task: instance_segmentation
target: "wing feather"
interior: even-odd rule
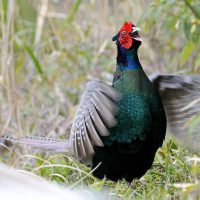
[[[103,146],[103,142],[102,142],[100,137],[109,135],[108,129],[116,125],[117,123],[115,116],[117,112],[117,107],[116,103],[120,97],[117,91],[112,87],[106,84],[99,81],[92,81],[87,84],[86,89],[82,96],[80,104],[75,115],[71,130],[70,139],[71,152],[73,152],[75,157],[80,160],[89,163],[94,153],[94,146]]]
[[[91,118],[88,118],[87,123],[88,124],[87,128],[88,126],[87,131],[88,135],[89,135],[92,146],[103,146],[103,144],[96,130],[96,128],[95,128],[93,123],[92,122]]]
[[[194,149],[200,149],[200,75],[187,76],[165,75],[154,75],[150,77],[150,78],[159,91],[164,105],[167,117],[168,125],[171,130],[172,134],[173,134],[180,140]]]

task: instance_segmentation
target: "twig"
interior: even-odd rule
[[[38,16],[36,28],[35,38],[35,42],[33,43],[38,44],[40,41],[41,37],[43,28],[46,15],[48,8],[48,0],[43,0],[42,3]]]

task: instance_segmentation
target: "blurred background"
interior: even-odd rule
[[[113,73],[115,69],[116,46],[111,40],[125,21],[130,21],[141,28],[140,36],[144,40],[139,50],[139,58],[146,73],[150,75],[155,72],[182,74],[200,74],[200,0],[153,0],[103,0],[99,1],[91,0],[1,0],[0,5],[0,49],[1,53],[0,96],[0,125],[1,135],[36,135],[66,138],[69,133],[74,113],[87,81],[91,79],[98,79],[111,83]],[[10,159],[7,163],[13,164],[16,160]],[[177,144],[170,142],[167,147],[172,146]],[[195,173],[195,178],[190,180],[194,182],[198,179]],[[184,152],[185,157],[190,153]]]

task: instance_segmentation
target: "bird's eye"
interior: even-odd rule
[[[122,35],[125,35],[126,33],[126,31],[122,31]]]

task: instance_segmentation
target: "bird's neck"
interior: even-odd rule
[[[117,65],[116,70],[114,74],[113,81],[113,87],[117,88],[120,92],[134,91],[138,91],[145,90],[145,86],[144,82],[149,84],[149,82],[148,78],[142,68],[141,64],[140,64],[137,52],[138,48],[133,48],[129,50],[127,50],[123,48],[119,49],[118,50],[117,61]]]
[[[137,55],[138,50],[137,48],[133,48],[129,50],[125,50],[122,48],[120,49],[118,49],[117,64],[117,66],[118,70],[123,71],[129,70],[142,69],[141,65],[139,61],[138,54]]]

